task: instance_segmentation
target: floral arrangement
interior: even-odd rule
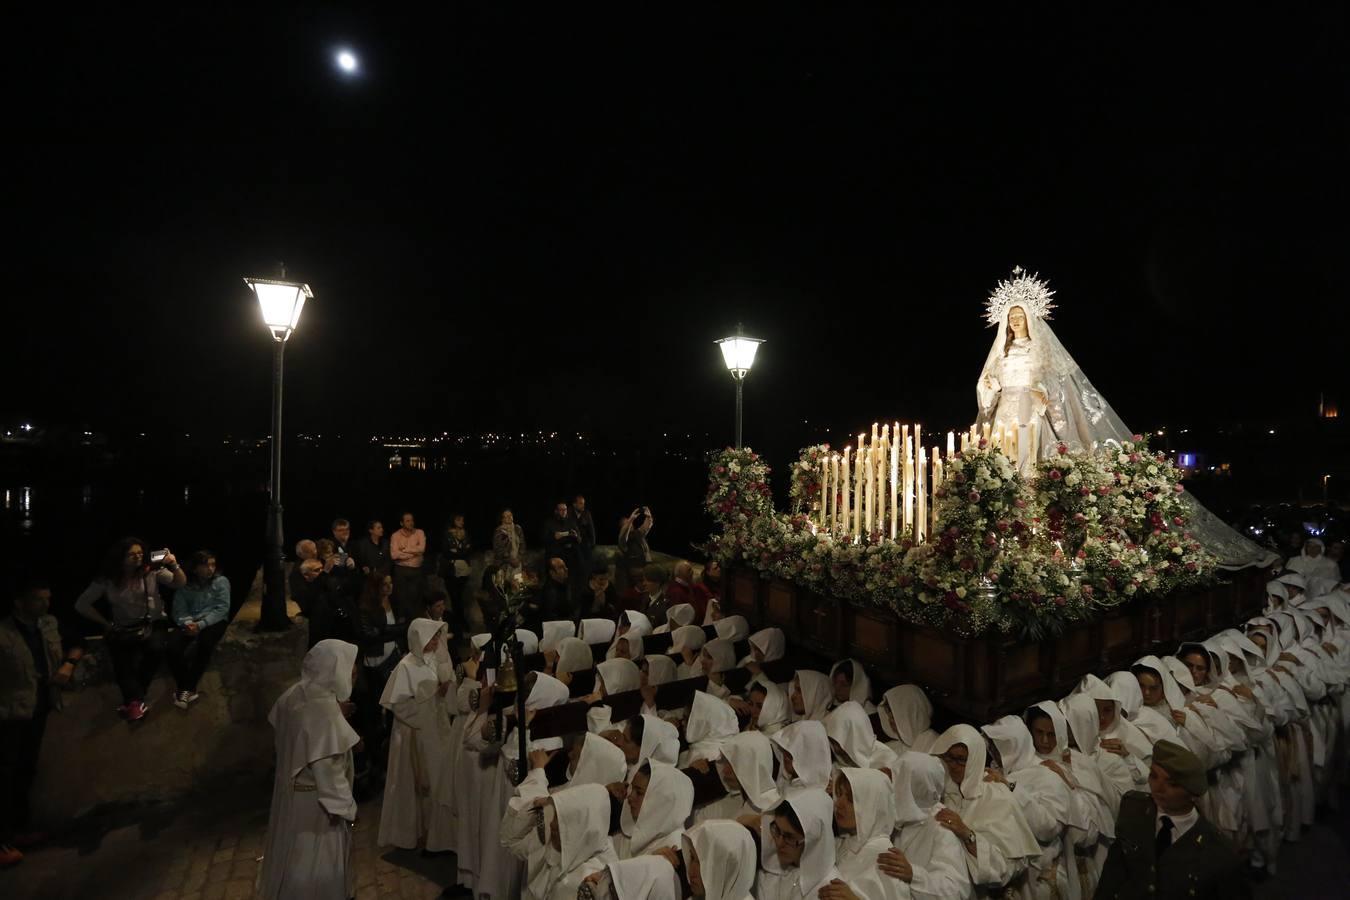
[[[805,448],[791,468],[791,479],[789,495],[793,513],[809,513],[822,499],[823,486],[821,477],[822,461],[829,456],[830,447],[827,443]]]
[[[1142,594],[1159,595],[1204,584],[1213,578],[1215,563],[1186,532],[1187,512],[1177,467],[1136,436],[1132,441],[1093,452],[1073,452],[1061,445],[1026,480],[997,448],[976,445],[947,460],[946,479],[934,495],[938,528],[926,543],[839,540],[816,526],[806,514],[819,489],[819,456],[828,450],[822,446],[806,449],[792,471],[793,514],[776,513],[768,486],[769,467],[751,450],[712,453],[707,509],[721,528],[704,547],[710,554],[807,587],[822,594],[891,608],[901,619],[971,635],[996,631],[1037,639]]]

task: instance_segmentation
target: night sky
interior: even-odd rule
[[[8,143],[9,280],[0,415],[115,429],[141,426],[267,433],[271,346],[241,275],[272,275],[278,259],[317,293],[288,349],[288,425],[298,430],[561,428],[620,434],[669,428],[730,432],[733,387],[712,342],[737,324],[768,341],[746,387],[748,441],[791,420],[828,420],[844,433],[883,416],[954,426],[975,416],[974,382],[992,336],[981,319],[984,297],[1015,263],[1040,272],[1058,292],[1056,331],[1126,422],[1221,421],[1316,409],[1318,390],[1344,391],[1350,247],[1350,70],[1344,7],[1301,19],[1275,7],[1246,20],[1140,5],[1036,18],[1002,3],[995,12],[794,15],[768,5],[729,18],[728,6],[635,5],[585,19],[574,10],[475,4],[447,14],[278,10],[68,14],[17,39]],[[344,45],[361,57],[360,76],[343,77],[332,57]]]

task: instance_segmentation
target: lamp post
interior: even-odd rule
[[[273,377],[273,399],[271,445],[270,497],[266,535],[267,546],[264,559],[264,590],[258,631],[284,631],[291,625],[287,615],[284,565],[283,510],[281,500],[281,470],[283,369],[285,345],[298,323],[305,300],[313,297],[312,291],[307,284],[272,279],[244,278],[245,282],[257,297],[263,321],[274,338]]]
[[[758,346],[763,343],[762,339],[745,336],[741,326],[738,322],[736,335],[721,339],[716,342],[721,349],[724,360],[736,383],[736,412],[735,445],[738,450],[742,448],[743,383],[752,366]]]

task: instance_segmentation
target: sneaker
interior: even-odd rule
[[[24,857],[21,851],[10,845],[0,845],[0,868],[7,868],[23,861]]]
[[[194,691],[184,691],[184,700],[189,704],[196,702],[199,698],[199,694]]]
[[[188,707],[189,703],[187,699],[187,692],[183,691],[178,691],[174,693],[172,702],[174,706],[185,711]]]
[[[149,711],[150,705],[141,700],[134,700],[127,704],[127,708],[126,717],[129,722],[136,722],[142,720]]]

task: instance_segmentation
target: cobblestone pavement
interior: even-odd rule
[[[37,851],[30,852],[23,863],[0,874],[0,896],[9,900],[56,900],[97,897],[113,900],[246,900],[252,896],[264,839],[270,798],[270,782],[239,785],[187,802],[96,811]],[[379,850],[375,845],[381,801],[377,798],[361,805],[358,817],[355,854],[358,900],[430,900],[453,880],[454,856],[423,857],[415,851]]]

